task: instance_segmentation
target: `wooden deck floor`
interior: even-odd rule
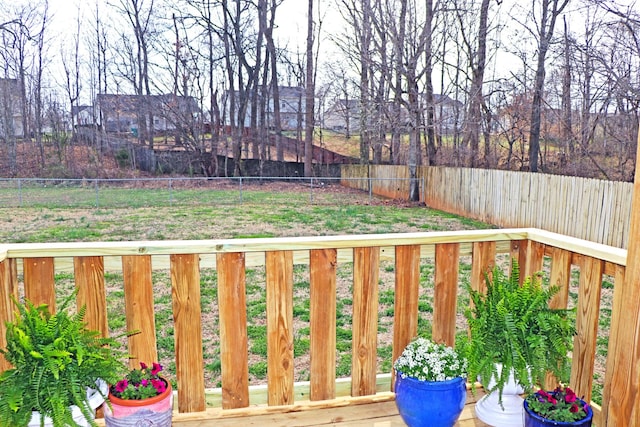
[[[295,409],[291,411],[268,413],[262,413],[258,415],[215,418],[203,417],[174,417],[173,425],[183,427],[235,427],[239,426],[256,427],[298,427],[325,426],[348,427],[401,427],[405,425],[398,413],[394,400],[385,400],[380,402],[366,403],[350,403],[340,407],[322,407],[306,409]],[[474,406],[476,399],[469,393],[466,406],[456,426],[461,427],[489,427],[484,423],[475,418]]]

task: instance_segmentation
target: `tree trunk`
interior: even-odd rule
[[[307,23],[306,60],[306,77],[305,100],[305,144],[304,173],[306,177],[312,177],[313,149],[314,115],[314,98],[315,90],[314,73],[313,46],[314,40],[313,17],[313,0],[308,0]]]

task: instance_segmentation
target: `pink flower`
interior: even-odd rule
[[[572,403],[576,401],[577,399],[577,397],[575,393],[571,389],[567,387],[566,389],[565,400],[566,403]]]
[[[159,394],[164,392],[166,389],[166,385],[164,381],[157,379],[152,379],[151,382],[153,386]]]
[[[116,391],[120,393],[124,392],[124,391],[128,386],[128,381],[125,379],[122,380],[117,382],[119,383],[116,384]]]
[[[154,362],[153,365],[151,372],[152,375],[157,375],[161,370],[162,372],[163,367],[158,363]]]
[[[146,370],[147,368],[147,367],[146,363],[142,362],[140,362],[140,365],[142,370]]]
[[[576,404],[574,403],[570,408],[570,412],[575,413],[579,412],[580,411],[580,407]]]

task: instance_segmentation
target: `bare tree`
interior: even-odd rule
[[[314,61],[313,50],[315,29],[314,31],[313,10],[314,0],[308,0],[307,21],[306,59],[305,100],[305,145],[304,168],[304,173],[306,177],[312,176],[314,123],[315,89],[314,66]]]
[[[120,0],[115,7],[127,20],[130,25],[134,35],[135,41],[134,55],[131,57],[134,61],[132,65],[135,71],[134,88],[135,92],[138,96],[138,133],[140,141],[147,144],[152,150],[154,143],[154,114],[151,106],[150,61],[151,39],[153,35],[153,23],[155,8],[155,0]]]
[[[479,153],[480,134],[481,130],[483,115],[482,111],[485,104],[483,93],[484,76],[485,72],[487,52],[488,18],[489,6],[490,0],[482,0],[478,20],[477,44],[463,34],[463,38],[465,45],[468,50],[469,66],[471,73],[471,84],[469,92],[469,100],[465,122],[465,132],[463,140],[463,146],[469,146],[468,158],[465,163],[472,167],[476,166]],[[456,8],[456,12],[461,19],[461,12]],[[490,141],[485,141],[486,145]]]
[[[546,66],[545,68],[546,57],[552,41],[556,22],[558,17],[568,4],[570,0],[543,0],[539,3],[540,7],[539,14],[534,20],[537,24],[536,33],[537,37],[537,57],[533,90],[532,108],[531,115],[531,127],[529,137],[529,160],[531,172],[537,172],[540,149],[541,111],[543,99]],[[536,16],[536,10],[531,10],[532,15]],[[539,2],[534,2],[535,6]]]

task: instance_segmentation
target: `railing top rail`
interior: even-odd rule
[[[0,262],[6,258],[60,257],[87,256],[159,255],[178,254],[207,254],[237,252],[258,252],[284,250],[296,251],[326,248],[340,248],[437,244],[442,243],[465,243],[485,241],[494,241],[531,240],[621,265],[626,265],[627,250],[616,248],[542,230],[529,228],[509,229],[466,230],[456,231],[326,236],[236,239],[204,240],[177,240],[155,241],[31,243],[9,244],[0,245]]]

